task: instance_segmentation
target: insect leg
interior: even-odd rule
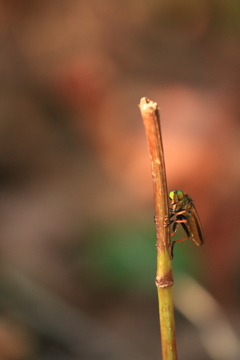
[[[171,219],[171,218],[176,215],[176,214],[172,212],[172,209],[170,209],[170,214],[169,216],[165,218],[164,225],[165,227],[170,225],[174,222],[176,221]]]
[[[173,221],[176,223],[184,223],[188,222],[188,220],[184,218],[185,219],[177,219]]]
[[[182,239],[173,241],[171,247],[171,260],[173,257],[173,250],[175,243],[181,242],[186,240],[190,237],[190,233],[186,225],[186,223],[189,221],[182,215],[177,215],[177,218],[174,223],[173,228],[173,234],[172,232],[171,236],[175,234],[177,227],[179,224],[180,222],[183,228],[186,233],[187,237],[183,238]]]
[[[178,212],[177,213],[176,215],[178,215],[176,216],[181,215],[187,212],[187,210],[183,210]]]
[[[173,231],[170,236],[172,236],[176,233],[177,229],[177,228],[179,224],[178,222],[174,221],[173,228],[172,229]]]
[[[190,238],[188,237],[178,240],[173,241],[171,245],[171,258],[172,260],[174,255],[173,254],[173,250],[175,243],[181,242],[186,240]]]
[[[173,225],[173,230],[172,228],[173,232],[171,234],[172,237],[176,232],[177,228],[180,222],[184,228],[184,230],[185,230],[188,235],[188,230],[186,230],[187,228],[186,226],[184,227],[185,224],[188,220],[182,215],[177,215],[176,219],[175,220],[171,220],[168,224],[169,226],[171,223],[175,223]],[[175,215],[174,213],[172,216]]]

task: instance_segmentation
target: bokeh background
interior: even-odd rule
[[[174,262],[177,341],[180,360],[236,360],[240,358],[240,267],[239,223],[240,179],[240,3],[236,0],[185,0],[181,1],[153,0],[105,1],[91,0],[0,0],[0,360],[95,360],[161,359],[155,275],[156,263],[153,195],[147,143],[138,106],[141,96],[159,102],[169,189],[181,189],[191,195],[200,215],[205,235],[205,246],[198,248],[189,240],[176,246]]]

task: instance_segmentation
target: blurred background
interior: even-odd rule
[[[0,360],[129,360],[160,359],[158,309],[155,282],[156,261],[153,194],[150,165],[146,139],[138,105],[141,97],[145,96],[157,102],[161,109],[161,119],[169,190],[180,189],[192,196],[200,216],[205,236],[205,245],[200,249],[190,240],[176,246],[174,261],[177,342],[180,360],[234,360],[240,358],[240,268],[239,222],[240,178],[240,5],[238,1],[208,0],[183,1],[151,0],[110,1],[88,0],[0,0]]]

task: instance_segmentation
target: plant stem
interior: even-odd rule
[[[145,97],[140,100],[140,109],[142,116],[147,139],[151,163],[155,206],[155,214],[156,234],[157,240],[156,244],[157,252],[157,266],[156,283],[158,294],[160,325],[162,352],[162,360],[177,360],[177,356],[175,330],[175,325],[173,299],[173,283],[171,253],[171,243],[169,226],[165,226],[168,220],[169,213],[168,196],[165,165],[161,132],[159,111],[157,103],[151,101]]]

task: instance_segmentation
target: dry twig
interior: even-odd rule
[[[145,128],[151,162],[155,205],[155,218],[157,241],[156,245],[157,251],[157,265],[156,284],[158,292],[160,323],[162,350],[162,360],[177,360],[177,356],[175,330],[175,325],[173,299],[173,279],[172,272],[171,249],[171,242],[169,228],[166,224],[168,221],[169,212],[168,197],[165,166],[163,149],[161,132],[159,111],[157,103],[151,101],[145,97],[140,100],[140,108]]]

